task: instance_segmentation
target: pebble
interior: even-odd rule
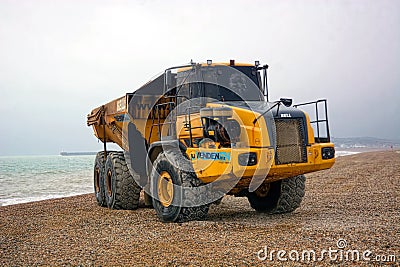
[[[337,248],[338,239],[345,239],[348,249],[369,250],[381,255],[400,254],[400,214],[399,210],[400,174],[400,154],[392,152],[372,152],[337,158],[335,166],[331,169],[307,175],[306,192],[301,207],[291,214],[271,215],[256,213],[249,205],[246,198],[225,197],[220,205],[211,207],[206,221],[177,224],[166,224],[159,222],[153,209],[143,208],[134,211],[110,210],[97,206],[93,194],[8,206],[0,207],[0,266],[197,266],[256,266],[277,265],[300,266],[300,262],[279,262],[274,255],[273,262],[258,260],[257,253],[266,247],[270,250],[296,250]],[[320,266],[342,266],[343,262],[326,260],[308,264]],[[343,265],[353,265],[353,261]]]

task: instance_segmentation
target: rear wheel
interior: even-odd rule
[[[104,188],[105,196],[105,200],[108,207],[112,209],[134,209],[138,208],[141,189],[141,187],[136,183],[135,179],[131,174],[126,164],[123,152],[114,152],[108,154],[105,166]]]
[[[252,208],[259,212],[264,212],[273,214],[276,213],[286,213],[291,212],[298,208],[300,205],[305,193],[305,183],[306,179],[304,175],[297,176],[274,182],[267,185],[263,185],[255,191],[248,194],[247,196],[250,204]]]
[[[205,199],[206,195],[204,191],[202,194],[199,190],[185,190],[182,188],[190,188],[195,189],[203,184],[196,176],[189,160],[183,156],[181,152],[166,151],[159,154],[153,165],[153,169],[151,175],[151,190],[153,198],[153,206],[159,218],[164,222],[182,222],[194,220],[202,220],[206,218],[208,212],[209,206]]]
[[[105,163],[104,156],[104,152],[102,151],[103,152],[98,152],[95,159],[94,170],[94,189],[96,200],[99,206],[107,206],[105,199],[104,184]]]
[[[107,205],[105,197],[104,181],[105,177],[105,164],[106,160],[104,158],[104,151],[99,151],[96,155],[94,166],[94,189],[96,200],[99,206],[105,207]],[[115,152],[110,150],[107,154],[107,155],[112,152]]]

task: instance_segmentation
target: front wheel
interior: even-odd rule
[[[277,181],[266,185],[262,185],[256,191],[248,193],[247,197],[252,208],[259,212],[272,213],[270,214],[281,213],[288,213],[293,211],[299,207],[303,198],[305,194],[305,183],[306,179],[304,175],[299,175],[297,176]]]
[[[182,222],[194,220],[202,220],[206,218],[209,209],[209,205],[205,200],[205,192],[196,191],[190,189],[201,189],[202,182],[196,176],[188,159],[184,157],[180,151],[176,152],[165,151],[159,154],[157,158],[153,164],[153,168],[150,179],[151,183],[151,191],[153,199],[153,206],[160,220],[164,222]]]

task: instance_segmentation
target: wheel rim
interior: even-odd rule
[[[174,191],[172,178],[171,177],[169,173],[165,171],[163,171],[160,175],[158,179],[158,196],[161,203],[164,207],[168,207],[171,205],[173,198]]]
[[[107,175],[106,183],[107,187],[107,192],[109,196],[112,196],[112,174],[111,170],[108,170]]]
[[[268,183],[266,184],[264,184],[260,185],[260,186],[255,192],[255,193],[257,196],[262,198],[267,197],[268,194],[270,189],[270,184]]]
[[[95,170],[94,174],[95,184],[95,189],[96,193],[100,192],[100,169],[97,167]]]

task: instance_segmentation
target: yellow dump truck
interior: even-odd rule
[[[334,146],[330,141],[326,99],[292,106],[292,100],[285,98],[269,102],[267,79],[268,65],[235,63],[232,59],[229,63],[214,63],[210,60],[205,63],[193,63],[166,69],[162,74],[136,90],[91,111],[87,119],[87,125],[92,126],[96,137],[104,143],[103,151],[97,154],[94,167],[94,186],[96,199],[99,205],[115,209],[138,209],[140,194],[144,190],[145,204],[154,208],[159,218],[165,222],[179,222],[204,219],[211,204],[218,204],[225,195],[247,197],[251,206],[258,212],[275,213],[284,213],[293,211],[300,206],[305,191],[305,178],[304,174],[330,168],[335,162]],[[117,143],[123,151],[107,151],[106,142]]]

